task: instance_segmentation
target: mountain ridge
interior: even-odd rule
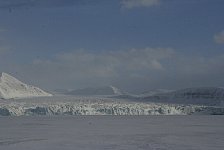
[[[66,93],[64,94],[69,95],[121,95],[125,93],[126,92],[124,92],[117,88],[113,86],[103,86],[101,87],[90,87],[79,89],[73,90]]]
[[[49,93],[48,93],[37,87],[30,85],[28,85],[19,80],[12,76],[4,72],[2,72],[0,78],[0,98],[6,99],[19,98],[34,97],[51,96],[53,95]]]

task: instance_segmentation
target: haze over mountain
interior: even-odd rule
[[[206,87],[190,88],[178,90],[166,90],[164,89],[152,90],[139,95],[136,95],[121,91],[121,90],[113,86],[96,87],[79,89],[77,90],[72,90],[62,95],[57,95],[53,96],[39,88],[26,84],[6,73],[2,73],[0,79],[0,115],[6,116],[11,115],[19,116],[20,115],[57,115],[61,114],[80,115],[132,115],[138,115],[181,114],[224,114],[224,88],[220,87]],[[12,100],[17,97],[16,101]],[[38,97],[36,98],[30,98],[32,97]]]
[[[166,88],[167,89],[180,89],[189,87],[224,86],[224,82],[223,78],[224,74],[224,21],[223,17],[224,11],[224,0],[0,0],[0,70],[16,75],[22,80],[52,91],[56,89],[77,89],[85,87],[98,87],[106,85],[113,85],[132,93],[139,93],[145,90]]]
[[[64,94],[68,95],[121,95],[126,93],[124,92],[123,92],[119,89],[113,86],[104,86],[102,87],[92,87],[84,88],[70,91]]]
[[[147,96],[151,96],[164,93],[168,93],[173,91],[175,90],[161,89],[156,89],[152,90],[146,91],[140,94],[140,96],[146,97]]]
[[[35,97],[50,96],[52,96],[52,94],[46,92],[37,87],[30,85],[28,85],[20,81],[12,76],[8,74],[3,72],[0,77],[0,98],[6,99],[17,98]]]
[[[192,87],[194,88],[189,88],[177,90],[170,91],[168,90],[161,90],[163,91],[158,90],[155,92],[153,91],[148,94],[143,94],[139,96],[141,100],[154,102],[167,103],[189,104],[206,105],[223,105],[224,103],[224,88],[222,87]]]
[[[96,96],[100,97],[105,96],[108,98],[120,100],[118,99],[124,99],[129,101],[142,102],[168,103],[175,104],[192,104],[196,105],[219,106],[223,106],[224,102],[224,88],[220,87],[199,87],[189,88],[177,90],[171,90],[161,89],[153,90],[137,95],[125,92],[113,86],[105,86],[101,87],[90,87],[74,90],[65,90],[60,93],[64,95],[77,96],[86,96],[90,97],[92,96]],[[0,98],[5,99],[19,98],[36,97],[52,96],[52,94],[46,92],[37,87],[25,84],[17,79],[6,73],[2,73],[0,79]]]

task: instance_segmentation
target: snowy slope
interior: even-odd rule
[[[152,90],[144,92],[138,96],[143,96],[144,97],[148,96],[152,96],[156,95],[161,94],[172,92],[173,92],[173,90],[161,89],[154,89],[156,90]]]
[[[174,91],[170,92],[156,94],[148,96],[144,96],[140,98],[146,101],[173,103],[191,104],[208,105],[223,105],[224,103],[224,88],[220,87],[200,87],[196,88],[188,88]]]
[[[113,86],[106,86],[104,87],[98,87],[94,88],[92,87],[80,89],[69,91],[71,92],[64,93],[67,95],[120,95],[124,93],[119,89]]]
[[[52,95],[44,91],[39,88],[29,85],[26,84],[22,82],[8,74],[4,73],[2,73],[0,77],[0,98],[6,99],[17,98],[33,97],[46,96],[52,96]]]
[[[190,88],[178,90],[170,93],[169,95],[175,98],[190,98],[188,99],[195,98],[212,99],[223,99],[224,97],[224,88],[220,87],[201,87],[197,88]]]

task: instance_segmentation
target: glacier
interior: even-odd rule
[[[52,97],[35,98],[31,98],[12,100],[14,99],[6,100],[0,100],[0,116],[22,116],[45,115],[49,116],[54,115],[224,115],[224,107],[218,106],[183,105],[177,104],[152,103],[130,101],[123,99],[115,99],[104,97],[98,97],[90,96],[92,97],[66,96],[54,96]]]
[[[62,95],[57,94],[53,95],[44,91],[39,88],[26,84],[6,73],[2,73],[0,79],[0,116],[23,116],[44,115],[48,116],[55,115],[205,115],[224,115],[224,88],[214,87],[191,88],[173,91],[161,89],[152,91],[138,95],[133,95],[112,86],[99,87],[93,88],[87,88],[71,91]]]
[[[17,98],[34,97],[48,96],[52,96],[52,94],[46,92],[37,87],[29,85],[26,84],[20,81],[12,76],[8,74],[3,72],[0,77],[0,98],[7,99]]]

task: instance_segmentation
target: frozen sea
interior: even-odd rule
[[[190,116],[36,116],[4,117],[0,117],[0,150],[224,150],[224,116],[198,115],[192,115]]]

